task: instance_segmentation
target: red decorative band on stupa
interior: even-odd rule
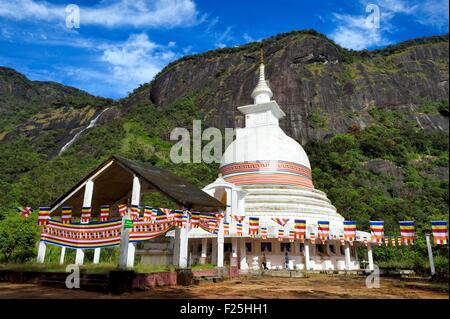
[[[311,170],[305,166],[291,162],[281,161],[259,161],[255,162],[246,162],[229,164],[220,168],[220,172],[225,180],[236,185],[249,185],[264,184],[287,185],[293,185],[310,188],[314,188],[311,176]]]

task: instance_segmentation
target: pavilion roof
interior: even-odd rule
[[[118,216],[118,212],[116,208],[117,204],[126,203],[131,197],[131,193],[134,175],[139,176],[141,183],[141,193],[159,192],[164,196],[172,200],[179,208],[184,207],[191,210],[200,211],[216,211],[225,207],[224,204],[184,179],[167,170],[138,162],[116,155],[111,157],[100,165],[79,182],[71,189],[63,195],[51,205],[52,215],[60,215],[60,208],[64,206],[73,206],[73,216],[77,216],[80,214],[84,195],[84,187],[87,181],[93,180],[94,184],[94,188],[92,202],[92,215],[97,216],[101,205],[111,205],[111,216]]]

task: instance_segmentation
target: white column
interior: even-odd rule
[[[132,194],[131,201],[131,205],[139,206],[140,202],[141,190],[141,186],[139,178],[135,175],[134,174],[133,181]],[[127,260],[127,268],[134,268],[135,258],[136,243],[128,243]]]
[[[368,255],[369,269],[370,271],[374,271],[374,265],[373,260],[372,247],[370,243],[369,243],[367,247]]]
[[[58,263],[63,264],[64,264],[65,255],[66,249],[66,247],[61,247],[60,262]]]
[[[129,241],[129,237],[130,229],[128,229],[124,228],[124,223],[125,219],[129,219],[130,217],[129,211],[127,211],[125,215],[122,219],[121,233],[120,240],[120,246],[119,265],[119,269],[124,270],[127,268],[128,255]]]
[[[309,240],[305,240],[304,243],[304,248],[305,266],[305,270],[310,270],[310,244]]]
[[[245,238],[241,238],[240,241],[240,269],[243,270],[247,270],[248,268],[247,260],[246,255],[246,249],[245,242]]]
[[[223,267],[224,263],[224,243],[223,224],[223,219],[221,219],[219,224],[219,228],[217,238],[217,267]]]
[[[207,259],[207,243],[208,239],[206,238],[202,238],[201,247],[201,257],[200,262],[201,264],[205,264]]]
[[[238,238],[234,237],[233,237],[231,241],[232,245],[232,256],[233,258],[237,258],[238,254],[237,256],[238,246]]]
[[[182,268],[186,268],[188,265],[188,237],[189,223],[187,223],[181,228],[176,227],[175,234],[175,244],[174,263],[177,267]]]
[[[345,245],[345,262],[346,270],[351,270],[351,265],[350,250],[350,246],[348,242],[346,242]]]
[[[136,243],[128,243],[127,258],[127,265],[126,263],[127,268],[132,268],[134,267],[135,257]]]
[[[41,241],[40,240],[38,249],[37,262],[40,263],[44,263],[46,250],[46,246],[45,242]]]
[[[83,249],[76,249],[76,253],[75,262],[76,265],[82,265],[84,261],[84,256],[85,254]]]
[[[217,266],[217,260],[218,254],[217,250],[218,246],[217,238],[212,237],[212,245],[211,262],[212,264]]]
[[[433,256],[431,244],[430,238],[430,234],[426,233],[428,234],[425,234],[427,247],[429,259],[430,268],[431,272],[431,275],[435,275],[435,268]]]
[[[83,206],[84,207],[91,207],[92,203],[94,184],[92,180],[90,180],[86,182],[84,195]],[[82,265],[84,262],[84,250],[82,249],[76,249],[76,259],[75,263],[78,265]],[[83,221],[80,222],[83,223]]]
[[[93,262],[94,264],[98,264],[100,260],[100,255],[101,249],[99,248],[95,248],[94,251],[94,255]]]
[[[300,253],[299,245],[299,242],[298,241],[294,241],[292,244],[292,252],[295,256],[296,255]]]

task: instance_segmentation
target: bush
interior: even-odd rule
[[[18,214],[13,214],[0,221],[0,258],[5,262],[25,262],[35,256],[35,247],[38,237],[38,227],[35,220],[31,218],[24,220],[23,217]]]

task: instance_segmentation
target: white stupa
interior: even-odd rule
[[[306,219],[308,225],[316,226],[318,220],[329,220],[332,229],[343,229],[342,222],[344,218],[338,214],[325,193],[314,188],[311,173],[311,167],[307,154],[299,143],[285,134],[279,125],[279,120],[286,115],[276,101],[272,100],[273,94],[265,79],[265,67],[262,62],[259,69],[259,81],[251,95],[255,103],[237,108],[245,115],[245,128],[237,129],[235,141],[229,145],[224,153],[221,161],[219,178],[213,183],[204,188],[209,191],[226,182],[235,186],[241,200],[241,205],[237,204],[235,213],[264,218],[288,218],[292,224],[295,219]]]

